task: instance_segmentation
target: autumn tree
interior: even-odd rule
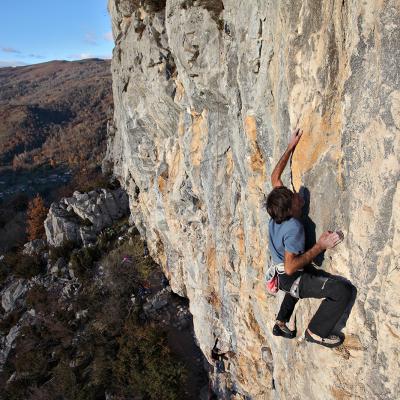
[[[29,202],[28,206],[27,215],[27,230],[28,240],[40,239],[44,236],[45,232],[44,225],[44,221],[46,218],[48,210],[45,206],[42,198],[38,193],[35,198]]]

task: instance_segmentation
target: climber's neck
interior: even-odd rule
[[[295,192],[293,196],[292,202],[291,213],[292,217],[297,218],[295,219],[300,219],[302,215],[302,209],[305,203],[303,198],[301,197],[299,193]]]

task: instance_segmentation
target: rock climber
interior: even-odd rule
[[[302,209],[305,203],[300,194],[289,189],[282,184],[281,176],[303,133],[300,129],[296,129],[292,134],[287,148],[272,172],[271,178],[273,189],[266,199],[265,206],[271,218],[269,222],[269,248],[279,279],[279,289],[284,290],[286,294],[279,310],[273,330],[273,335],[291,339],[296,336],[296,331],[288,328],[286,324],[290,319],[299,298],[324,298],[305,332],[305,338],[308,342],[312,342],[328,347],[335,347],[343,343],[343,335],[331,332],[343,314],[352,297],[353,287],[350,283],[333,276],[310,265],[313,260],[321,253],[334,247],[343,240],[343,233],[326,231],[310,249],[305,250],[305,234],[303,225],[301,221]]]

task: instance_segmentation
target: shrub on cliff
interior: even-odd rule
[[[98,260],[101,255],[99,249],[95,246],[91,247],[85,247],[75,252],[73,252],[70,259],[71,267],[76,277],[81,279],[85,279],[91,270],[94,262]]]
[[[104,188],[106,189],[113,190],[119,187],[119,182],[114,179],[112,179],[110,175],[103,175],[99,167],[89,169],[84,170],[86,171],[79,170],[79,172],[74,174],[70,182],[66,185],[61,188],[57,191],[57,198],[68,197],[72,196],[75,191],[78,191],[83,193],[100,188]]]
[[[38,194],[34,199],[30,201],[28,205],[27,216],[27,230],[28,240],[40,239],[44,237],[45,233],[44,224],[44,220],[46,219],[48,210],[45,206],[42,197]]]
[[[68,241],[64,241],[61,246],[55,247],[50,247],[49,252],[49,258],[52,263],[54,263],[61,257],[65,259],[65,260],[69,260],[70,256],[71,253],[75,246],[74,242]]]
[[[3,277],[6,272],[11,272],[15,277],[28,279],[33,277],[45,271],[45,266],[43,261],[37,256],[32,256],[24,254],[19,250],[15,252],[10,252],[5,255],[4,262]]]
[[[5,261],[4,256],[0,261],[0,285],[2,285],[9,275],[10,269],[6,262]]]
[[[20,308],[15,309],[10,312],[0,320],[0,335],[7,335],[12,327],[15,326],[23,314],[24,314],[25,310],[23,307],[18,307]]]
[[[147,399],[156,400],[160,399],[169,400],[180,399],[184,397],[182,390],[186,376],[185,366],[174,358],[167,344],[167,337],[165,332],[160,331],[160,329],[151,325],[139,325],[133,316],[126,320],[122,334],[119,340],[119,349],[116,360],[113,366],[113,374],[118,386],[118,393],[125,397],[140,395]]]
[[[28,308],[32,308],[37,310],[35,311],[42,311],[43,306],[47,305],[47,292],[46,288],[40,285],[34,285],[28,292],[26,298],[26,304]]]

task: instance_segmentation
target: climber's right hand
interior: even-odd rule
[[[303,131],[298,128],[297,129],[293,131],[288,145],[288,150],[293,151],[297,145],[303,133]]]
[[[339,231],[340,232],[338,232],[327,231],[322,234],[318,240],[317,244],[324,250],[329,249],[334,247],[338,244],[343,240],[343,233]]]

